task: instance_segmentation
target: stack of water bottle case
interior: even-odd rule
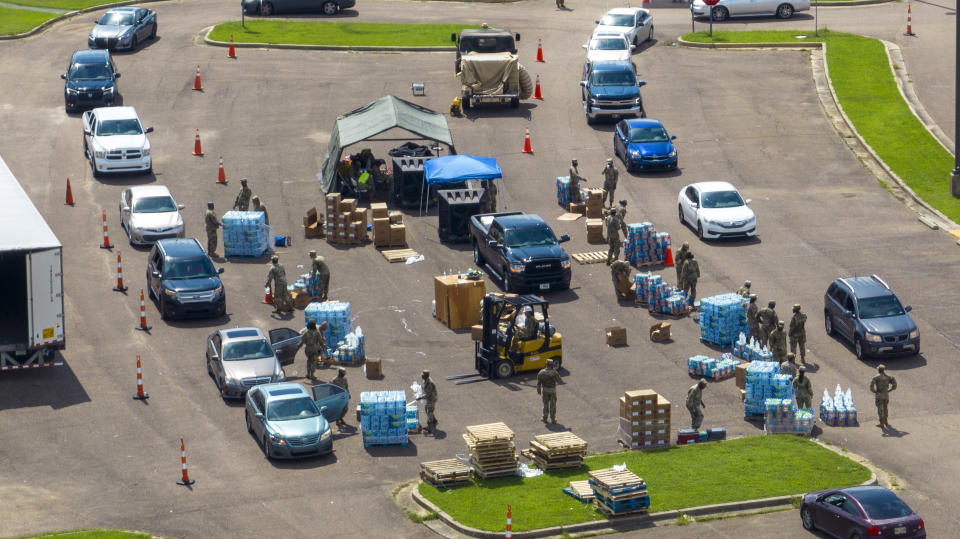
[[[328,325],[327,329],[323,332],[324,338],[328,346],[327,355],[338,362],[346,364],[359,364],[365,357],[365,337],[360,327],[353,329],[350,302],[331,301],[310,303],[304,310],[305,318],[305,324],[314,321],[318,327],[325,321]]]
[[[759,419],[764,417],[766,410],[766,399],[792,399],[794,392],[791,382],[790,376],[779,374],[779,366],[776,362],[754,361],[747,367],[745,375],[745,385],[744,414],[747,419]]]
[[[646,304],[650,312],[678,315],[685,313],[688,309],[685,293],[674,286],[664,282],[661,275],[656,275],[650,272],[638,273],[634,275],[635,292],[637,297],[637,302]]]
[[[650,389],[637,390],[626,391],[623,397],[619,398],[620,403],[619,424],[618,433],[620,444],[629,449],[652,449],[670,447],[670,421],[671,411],[670,402],[655,391]]]
[[[397,445],[406,446],[408,442],[408,413],[405,393],[402,389],[401,390],[375,391],[362,392],[360,396],[361,426],[363,442],[365,447],[376,445]]]
[[[838,383],[832,397],[825,387],[820,404],[820,418],[825,424],[833,426],[858,426],[858,420],[857,410],[855,406],[850,388],[844,393]]]
[[[671,238],[669,233],[658,233],[652,223],[648,222],[627,224],[627,236],[624,251],[624,257],[636,266],[664,263],[666,257],[666,251],[671,245]]]
[[[737,342],[734,342],[732,356],[748,361],[773,361],[773,355],[766,347],[762,347],[754,337],[750,337],[748,342],[746,335],[749,332],[741,332]]]
[[[764,403],[765,410],[764,419],[764,432],[770,434],[779,433],[810,434],[814,424],[814,418],[812,410],[806,409],[798,409],[792,396],[788,398],[767,398]]]
[[[719,360],[703,355],[698,355],[688,358],[688,374],[698,377],[709,378],[715,380],[721,380],[734,375],[736,367],[741,361],[734,359],[730,353],[724,353]]]
[[[748,300],[737,294],[729,293],[705,298],[700,300],[700,318],[701,340],[725,347],[735,343],[739,334],[749,335],[749,330],[746,320],[746,305]]]
[[[263,255],[271,248],[269,227],[265,222],[264,212],[240,211],[229,211],[224,214],[221,220],[224,252],[225,257],[258,257]]]

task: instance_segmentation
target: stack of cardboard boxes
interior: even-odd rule
[[[625,391],[624,397],[620,397],[620,417],[619,438],[624,447],[631,449],[649,449],[670,447],[670,402],[651,389]]]
[[[590,188],[584,190],[585,195],[584,199],[586,204],[586,215],[587,219],[595,219],[602,218],[603,210],[603,189]]]
[[[305,237],[310,238],[320,238],[324,237],[324,217],[322,213],[319,213],[315,207],[307,211],[306,215],[303,219],[303,222]]]
[[[367,233],[367,225],[368,221],[366,209],[358,209],[356,199],[342,199],[339,193],[326,195],[326,211],[328,219],[326,225],[326,238],[329,243],[352,244],[364,244],[368,238]]]
[[[467,328],[480,323],[480,316],[481,302],[486,294],[484,280],[470,280],[454,274],[454,275],[435,276],[435,298],[436,318],[452,329],[460,329]]]
[[[604,243],[603,229],[604,227],[604,222],[602,218],[591,218],[587,217],[586,221],[587,239],[588,243]]]
[[[390,246],[402,247],[406,246],[405,230],[405,226],[402,222],[402,214],[398,211],[388,211],[386,203],[372,203],[371,206],[373,226],[373,240],[375,247],[392,247]]]

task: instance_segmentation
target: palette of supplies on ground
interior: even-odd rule
[[[620,406],[618,435],[620,443],[628,449],[652,449],[669,447],[671,406],[668,400],[651,389],[626,391],[619,401]]]
[[[747,367],[745,375],[745,386],[744,413],[746,418],[762,418],[766,411],[766,399],[781,399],[792,398],[794,394],[790,375],[779,375],[779,365],[774,362],[760,361],[754,361]]]
[[[741,361],[734,359],[730,353],[724,353],[719,360],[703,355],[698,355],[688,358],[688,374],[699,377],[714,379],[719,380],[734,376],[736,367]]]
[[[470,462],[478,476],[484,479],[494,477],[516,475],[519,462],[515,444],[513,431],[502,422],[491,424],[468,426],[463,437],[467,444],[470,456]]]
[[[606,469],[590,471],[588,475],[588,481],[593,491],[598,509],[608,517],[613,517],[628,514],[646,512],[650,505],[650,500],[644,480],[632,472],[625,469],[621,471],[616,467]]]
[[[360,396],[361,422],[361,427],[363,442],[365,447],[376,445],[396,445],[407,446],[408,438],[406,410],[406,398],[404,390],[390,390],[388,391],[374,391],[362,392]]]
[[[734,343],[741,333],[748,334],[749,330],[747,326],[745,310],[747,300],[738,294],[728,293],[701,299],[699,303],[701,340],[721,346],[728,346]]]
[[[814,417],[811,409],[797,409],[794,398],[769,398],[764,401],[764,430],[765,434],[784,433],[801,434],[810,435],[814,424]]]
[[[265,217],[263,212],[242,211],[229,211],[224,214],[221,220],[224,253],[225,257],[258,257],[264,255],[271,247],[270,227],[265,223]]]
[[[671,238],[669,233],[658,233],[652,223],[648,222],[627,224],[627,236],[625,241],[624,252],[625,259],[637,266],[663,263],[666,257],[666,250],[671,247]]]
[[[820,418],[825,424],[833,426],[858,426],[858,420],[857,410],[855,406],[850,387],[843,393],[839,384],[838,384],[832,397],[825,387],[820,404]]]

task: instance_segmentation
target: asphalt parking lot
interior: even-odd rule
[[[433,533],[409,522],[388,496],[396,484],[416,477],[419,462],[467,452],[461,436],[465,425],[504,421],[517,433],[519,445],[544,430],[532,374],[504,381],[455,386],[442,377],[471,371],[473,346],[468,333],[451,331],[431,317],[432,276],[472,265],[469,248],[440,244],[435,217],[406,212],[408,244],[426,256],[418,265],[388,264],[372,246],[341,248],[300,235],[302,213],[322,203],[317,176],[335,117],[390,93],[445,112],[455,91],[451,53],[375,54],[239,49],[236,61],[198,38],[200,29],[237,16],[235,1],[151,3],[159,15],[159,37],[133,53],[116,54],[123,104],[135,106],[144,124],[153,127],[154,175],[93,179],[81,152],[80,117],[63,113],[61,74],[72,51],[84,47],[92,16],[79,16],[28,39],[0,43],[0,68],[0,151],[64,245],[67,347],[63,367],[0,375],[0,497],[6,506],[0,536],[87,527],[143,529],[162,536],[425,536]],[[862,420],[860,428],[824,428],[820,437],[864,455],[902,479],[903,495],[937,536],[960,524],[948,501],[957,496],[957,414],[947,391],[960,383],[953,361],[960,343],[960,293],[948,278],[960,271],[960,253],[947,235],[927,229],[864,169],[825,119],[810,74],[809,52],[687,50],[665,43],[690,27],[687,13],[661,0],[654,4],[657,41],[636,54],[646,110],[678,137],[681,171],[671,174],[622,176],[616,197],[628,199],[628,222],[649,220],[679,243],[690,240],[703,274],[697,289],[700,297],[731,291],[749,278],[762,302],[775,298],[782,318],[796,302],[805,306],[814,391],[851,386]],[[187,233],[201,238],[204,203],[214,201],[220,214],[230,208],[243,176],[266,203],[275,229],[293,235],[293,247],[278,249],[289,276],[315,247],[332,268],[330,297],[351,302],[355,321],[367,336],[367,354],[384,360],[385,379],[368,382],[355,367],[347,373],[354,396],[367,389],[406,389],[424,367],[432,370],[439,389],[437,437],[413,436],[408,447],[364,448],[355,430],[335,436],[335,456],[292,463],[268,462],[244,428],[242,406],[221,401],[203,366],[204,338],[217,327],[242,325],[303,327],[302,313],[280,319],[260,302],[269,263],[264,259],[223,261],[228,315],[221,319],[165,323],[148,302],[149,335],[134,331],[140,306],[135,291],[144,285],[146,250],[127,247],[115,207],[124,186],[155,182],[169,186],[184,209]],[[540,213],[560,233],[571,234],[568,252],[601,250],[586,243],[583,221],[559,222],[553,182],[575,156],[591,186],[599,186],[601,165],[612,155],[612,125],[586,126],[579,101],[580,47],[606,3],[592,2],[565,12],[539,1],[505,5],[375,2],[341,16],[355,20],[489,22],[521,33],[521,61],[542,77],[545,100],[524,102],[519,110],[493,109],[448,120],[458,152],[497,157],[505,175],[499,199],[506,209]],[[589,441],[592,452],[616,449],[616,399],[625,389],[654,388],[674,403],[673,427],[685,424],[686,357],[707,352],[691,319],[674,322],[672,344],[651,344],[644,335],[655,319],[644,309],[616,305],[605,265],[575,265],[572,290],[551,295],[551,320],[564,335],[564,384],[558,389],[559,423]],[[877,361],[856,361],[850,348],[822,332],[822,294],[835,276],[880,274],[912,310],[923,337],[923,355],[885,363],[901,384],[892,397],[890,421],[897,431],[882,436],[867,387]],[[761,238],[747,242],[702,243],[676,219],[676,192],[688,182],[730,180],[753,202]],[[731,436],[760,434],[755,425],[744,422],[734,382],[727,380],[705,390],[706,426],[726,426]],[[783,536],[779,522],[801,532],[795,512],[710,527],[707,535],[739,534],[760,519],[762,536]],[[112,237],[123,253],[127,295],[114,292],[115,256],[100,249],[100,209],[108,211]],[[626,325],[630,347],[610,350],[603,343],[603,327]],[[186,440],[193,489],[179,487],[178,440]],[[136,354],[143,356],[148,403],[134,402]],[[206,157],[191,156],[194,128],[200,128]],[[64,181],[71,177],[76,207],[63,206]],[[223,156],[229,186],[216,185],[218,154]],[[522,154],[523,130],[530,126],[535,155]],[[191,91],[195,66],[200,65],[205,92]],[[543,37],[546,63],[535,65],[536,37]],[[411,97],[411,82],[425,82],[426,97]],[[302,354],[287,376],[306,374]],[[397,143],[370,144],[378,157]]]

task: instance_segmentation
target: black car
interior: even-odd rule
[[[109,52],[105,50],[79,50],[73,54],[67,68],[66,72],[60,75],[65,81],[64,91],[65,107],[67,112],[88,108],[92,108],[111,105],[115,102],[118,92],[116,81],[120,76]]]
[[[92,49],[122,49],[133,50],[137,48],[138,43],[155,37],[157,32],[157,17],[155,11],[144,8],[131,6],[129,7],[119,7],[108,10],[101,18],[96,21],[96,25],[91,31],[88,37],[88,47]]]
[[[294,13],[312,13],[319,12],[329,16],[336,15],[339,11],[352,7],[356,4],[356,0],[240,0],[243,11],[249,14],[257,14],[268,16],[281,13],[285,14]]]
[[[836,279],[829,287],[824,297],[824,312],[825,328],[828,335],[838,334],[852,342],[858,359],[862,359],[868,356],[888,356],[918,354],[920,350],[920,340],[918,327],[908,313],[912,310],[911,306],[902,306],[899,300],[886,283],[876,275]]]
[[[223,285],[218,275],[223,272],[223,268],[215,269],[212,261],[195,238],[159,239],[150,251],[146,271],[146,278],[150,297],[156,300],[162,318],[167,319],[198,315],[212,317],[225,315],[225,293]]]
[[[835,490],[820,491],[804,495],[800,511],[802,526],[808,530],[818,529],[832,536],[844,539],[865,539],[869,537],[906,538],[926,538],[924,521],[895,494],[884,487],[876,486],[858,486]]]

